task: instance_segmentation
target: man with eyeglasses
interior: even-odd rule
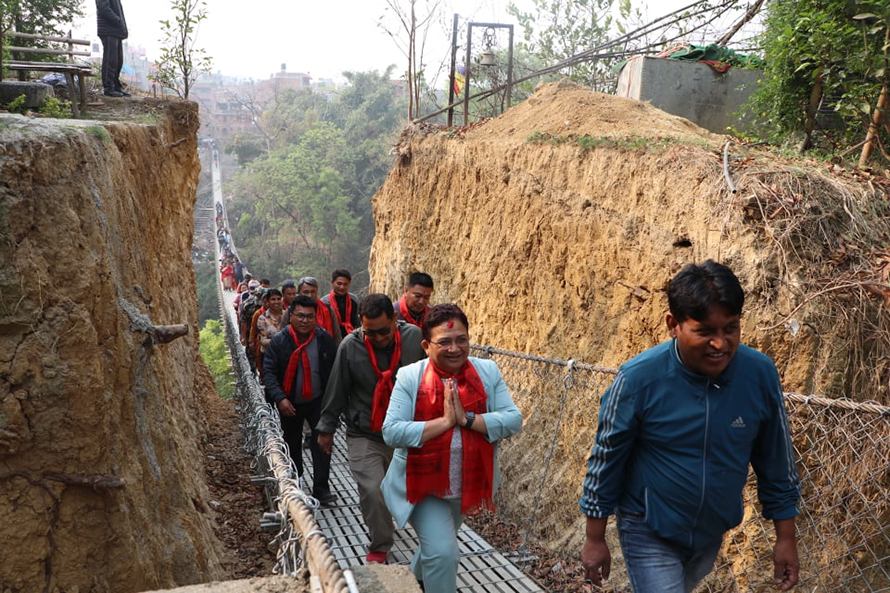
[[[430,275],[422,272],[415,272],[410,275],[406,284],[403,294],[396,307],[396,314],[398,318],[422,328],[424,318],[429,308],[429,303],[434,287],[433,280]]]
[[[303,422],[307,421],[314,434],[310,447],[313,463],[313,496],[323,504],[332,504],[337,498],[329,488],[330,451],[322,451],[317,441],[318,433],[317,429],[322,406],[322,398],[329,380],[338,348],[332,337],[316,325],[317,301],[305,295],[297,295],[287,312],[288,326],[273,337],[266,349],[263,361],[266,397],[268,402],[274,403],[279,412],[283,434],[300,477],[303,473],[301,440]]]
[[[325,303],[318,298],[318,280],[310,276],[299,278],[296,286],[298,294],[306,295],[317,301],[318,305],[317,321],[317,325],[329,333],[335,340],[338,345],[342,341],[342,336],[339,325],[333,321],[336,317],[331,305]]]
[[[330,454],[341,414],[345,421],[349,465],[359,489],[361,512],[371,540],[366,563],[384,563],[393,544],[394,525],[380,490],[380,484],[392,459],[393,449],[383,442],[382,426],[398,369],[423,358],[422,334],[418,327],[396,319],[393,305],[388,295],[372,294],[363,299],[358,308],[361,324],[359,330],[346,336],[341,343],[325,393],[318,429],[318,442],[322,450]]]

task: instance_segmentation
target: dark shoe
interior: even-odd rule
[[[331,492],[320,494],[314,494],[313,496],[318,500],[320,504],[324,506],[328,506],[332,504],[338,500],[337,495]]]
[[[128,97],[133,95],[130,93],[126,91],[121,88],[122,89],[114,89],[118,92],[122,94],[122,96]]]
[[[104,95],[108,97],[117,97],[117,98],[126,96],[120,91],[113,90],[111,91],[106,91],[105,90]]]

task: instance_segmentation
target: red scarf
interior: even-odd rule
[[[324,302],[317,298],[317,313],[316,317],[318,326],[322,327],[326,331],[333,336],[334,334],[332,321],[329,308]]]
[[[401,336],[397,326],[394,339],[395,345],[389,367],[386,371],[380,371],[378,367],[377,358],[373,347],[367,337],[364,338],[364,343],[368,353],[372,367],[377,379],[373,395],[371,423],[370,427],[373,432],[380,433],[389,404],[394,384],[394,374],[399,365],[401,354]]]
[[[408,449],[406,484],[408,501],[415,504],[421,502],[427,495],[444,496],[449,490],[449,474],[453,427],[441,435],[426,442],[421,447]],[[464,430],[461,435],[463,452],[462,459],[462,477],[461,514],[468,515],[483,509],[494,510],[493,489],[494,445],[488,442],[482,434],[471,430]],[[417,393],[414,421],[432,420],[443,416],[445,391],[442,379],[450,376],[441,371],[430,361],[427,365]],[[455,377],[458,384],[459,395],[464,409],[479,414],[486,412],[487,397],[481,379],[472,364],[468,360]]]
[[[399,310],[401,318],[405,321],[418,327],[423,328],[423,320],[426,313],[426,308],[421,315],[419,321],[416,321],[412,312],[408,309],[404,296],[399,301]]]
[[[346,321],[344,322],[341,316],[336,300],[336,295],[332,289],[329,295],[329,300],[337,319],[338,325],[345,327],[347,335],[355,329],[351,322],[352,304],[351,296],[347,293],[346,298]]]
[[[288,324],[288,330],[293,341],[297,347],[291,355],[287,367],[283,386],[285,395],[289,397],[297,377],[298,365],[302,361],[303,374],[302,399],[309,401],[312,397],[311,370],[308,354],[305,349],[312,341],[315,335],[314,331],[305,342],[300,342],[292,326]]]

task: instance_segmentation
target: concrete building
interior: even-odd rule
[[[267,101],[282,91],[290,89],[296,91],[311,88],[312,78],[309,74],[297,72],[288,72],[285,63],[282,63],[279,71],[271,75],[269,79],[257,83],[258,90],[257,95],[257,99],[261,101]]]
[[[641,56],[630,59],[619,75],[617,95],[649,102],[663,111],[685,118],[714,133],[725,134],[728,128],[745,129],[745,123],[738,114],[743,105],[757,87],[762,71],[732,67],[722,75],[704,63]]]

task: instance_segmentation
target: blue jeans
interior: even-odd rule
[[[722,542],[719,541],[709,547],[697,550],[688,550],[658,536],[646,523],[642,515],[638,515],[618,512],[617,521],[620,544],[634,593],[690,593],[701,580],[711,571]]]

